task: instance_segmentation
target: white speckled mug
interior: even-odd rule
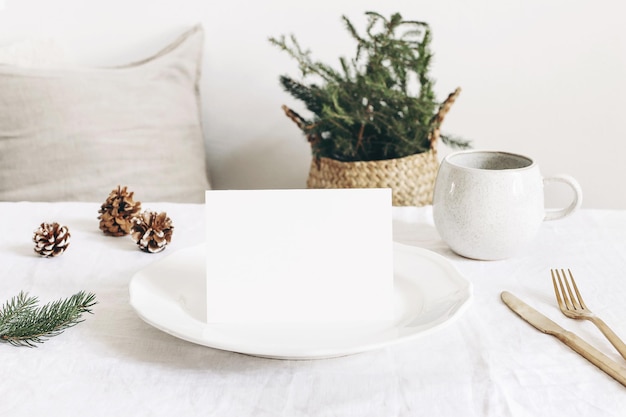
[[[511,257],[534,239],[543,221],[563,218],[578,209],[582,201],[582,191],[576,180],[566,174],[543,178],[537,164],[529,157],[505,152],[476,150],[453,153],[444,158],[439,169],[434,191],[433,210],[435,224],[442,238],[453,251],[465,257],[482,260],[496,260]],[[560,182],[568,185],[574,190],[574,199],[568,207],[557,210],[546,210],[544,206],[544,184],[548,182]]]

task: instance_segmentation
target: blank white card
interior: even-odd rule
[[[206,220],[207,322],[272,323],[378,321],[392,319],[393,273],[391,189],[308,189],[304,190],[214,190],[206,192]]]

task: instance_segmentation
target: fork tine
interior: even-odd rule
[[[570,283],[563,269],[561,269],[561,274],[569,295],[570,307],[571,308],[575,310],[579,310],[581,307],[578,303],[577,298],[574,294],[570,285]]]
[[[575,309],[574,305],[572,303],[571,299],[573,298],[572,293],[566,280],[565,284],[567,285],[567,289],[568,291],[566,291],[566,287],[565,287],[563,282],[565,279],[565,275],[563,272],[563,278],[561,278],[561,275],[558,270],[555,270],[556,276],[558,280],[562,296],[567,309],[571,310]],[[568,293],[569,291],[569,296],[568,297]]]
[[[577,300],[580,305],[583,309],[587,309],[587,308],[580,293],[578,289],[572,273],[570,269],[568,269],[568,271],[572,285],[577,296]]]
[[[575,310],[579,310],[583,307],[579,304],[577,297],[575,297],[574,293],[570,285],[570,281],[567,277],[565,273],[564,269],[561,269],[561,273],[567,289],[572,307]],[[579,294],[578,291],[577,294]]]
[[[565,308],[565,306],[558,287],[557,284],[555,277],[555,273],[556,271],[558,277],[558,272],[553,269],[551,269],[551,273],[555,294],[560,310],[561,309]]]

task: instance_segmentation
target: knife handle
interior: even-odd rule
[[[570,331],[566,331],[564,332],[554,333],[553,336],[554,336],[607,374],[626,387],[626,368],[620,365],[606,356],[606,355]]]

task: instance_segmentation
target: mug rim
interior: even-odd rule
[[[489,172],[489,171],[498,172],[515,172],[528,170],[534,168],[536,164],[533,158],[520,154],[512,152],[492,150],[487,150],[474,149],[470,150],[458,151],[444,157],[444,161],[456,168],[472,171]],[[525,166],[514,168],[493,169],[472,167],[453,162],[452,159],[458,156],[464,155],[466,154],[478,154],[499,155],[503,155],[517,158],[525,160],[529,162],[529,164]]]

